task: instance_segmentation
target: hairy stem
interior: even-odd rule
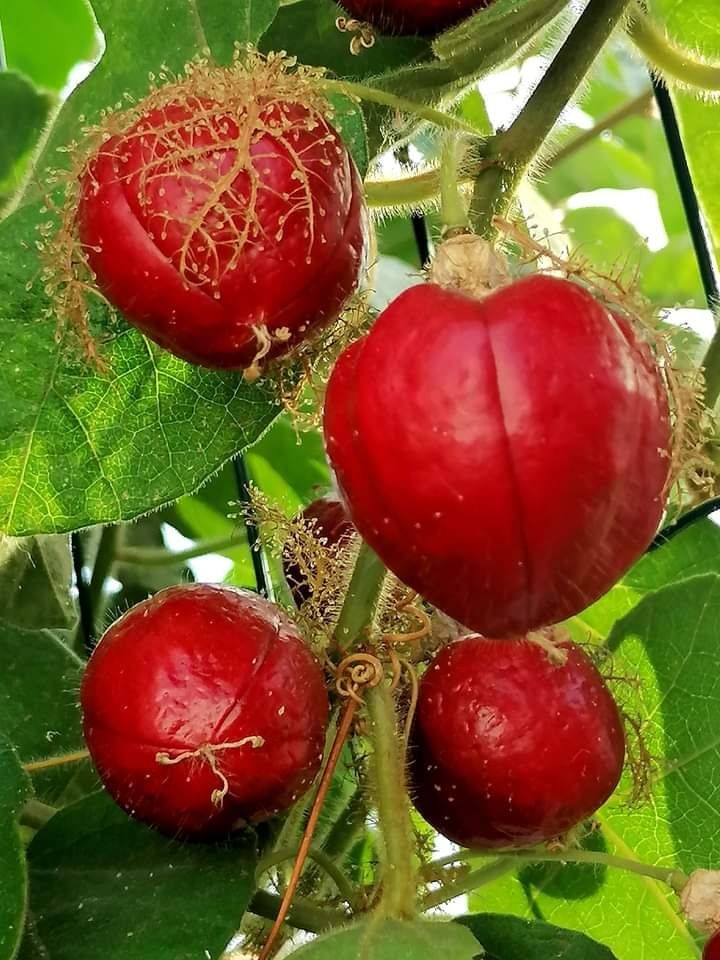
[[[398,919],[411,918],[415,913],[415,889],[416,873],[413,862],[413,839],[404,763],[404,750],[402,740],[399,735],[393,693],[384,683],[366,692],[366,703],[371,722],[369,736],[372,746],[372,767],[380,831],[383,842],[382,882],[383,886],[381,909],[390,917]]]
[[[70,764],[77,763],[89,758],[89,752],[86,750],[82,750],[23,764],[24,770],[30,774],[41,772]]]
[[[104,589],[107,578],[112,575],[122,539],[123,529],[120,525],[113,525],[103,527],[88,589],[90,602],[93,612],[96,635],[101,632],[102,626],[98,629],[98,624],[102,625],[106,599],[104,595]]]
[[[371,624],[386,572],[385,567],[371,548],[362,542],[335,632],[339,649],[346,651],[360,642],[364,633]]]
[[[286,920],[292,926],[313,933],[320,933],[332,927],[341,925],[349,920],[347,914],[342,911],[319,906],[312,902],[302,898],[296,897],[289,909]],[[265,919],[274,920],[278,914],[281,904],[281,897],[266,891],[256,891],[251,901],[248,909],[253,913]]]
[[[674,79],[684,86],[692,86],[707,91],[720,91],[720,65],[703,62],[691,53],[673,44],[659,25],[655,24],[645,13],[638,4],[635,4],[628,28],[628,34],[640,51],[661,74]]]
[[[581,850],[550,851],[543,849],[537,850],[517,850],[497,851],[495,856],[510,864],[511,869],[518,864],[527,863],[555,862],[562,864],[586,864],[606,866],[630,872],[664,882],[676,892],[681,892],[689,879],[680,869],[661,867],[636,860],[599,851]],[[454,862],[467,861],[477,858],[487,858],[487,852],[461,850],[456,853],[435,861],[432,866],[441,867]],[[470,880],[471,874],[465,879]]]
[[[422,909],[427,910],[445,903],[459,896],[464,895],[496,880],[514,870],[515,864],[503,858],[499,858],[457,880],[444,884],[437,890],[427,895],[422,902]]]
[[[477,177],[471,209],[471,218],[478,233],[482,235],[492,233],[492,218],[506,210],[512,199],[522,177],[538,154],[560,115],[571,99],[603,46],[625,12],[631,0],[591,0],[519,115],[506,131],[499,133],[491,143],[491,155],[498,162]]]
[[[397,96],[389,92],[349,81],[323,79],[317,81],[319,88],[328,93],[339,93],[351,98],[376,103],[404,113],[410,114],[445,129],[463,132],[477,139],[478,131],[469,124],[458,118],[418,102]]]
[[[232,534],[200,541],[195,546],[182,551],[174,552],[161,548],[128,547],[119,549],[115,556],[117,562],[133,565],[151,567],[172,566],[181,564],[191,559],[213,553],[222,552],[242,546],[247,542],[237,531]]]
[[[456,134],[447,133],[443,146],[440,173],[440,193],[441,199],[440,206],[442,223],[445,233],[466,230],[469,226],[469,222],[467,208],[460,191],[459,165],[460,157],[460,141]]]
[[[307,857],[316,863],[332,880],[340,893],[354,911],[358,905],[357,894],[353,886],[341,869],[337,867],[330,857],[320,850],[310,848]],[[258,863],[255,873],[256,883],[263,873],[275,866],[295,858],[297,854],[297,847],[287,847],[278,851],[274,851]]]

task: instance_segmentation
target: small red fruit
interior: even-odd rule
[[[330,549],[353,535],[354,528],[348,516],[346,508],[340,499],[332,495],[328,495],[313,502],[300,514],[315,538],[323,542]],[[306,573],[286,550],[283,555],[284,574],[297,605],[301,606],[311,596],[311,589]]]
[[[703,952],[703,960],[720,960],[720,932],[715,932],[706,943]]]
[[[648,347],[582,287],[566,280],[537,275],[510,284],[480,301],[427,283],[407,290],[383,312],[369,333],[346,350],[335,366],[327,392],[324,429],[328,454],[355,527],[395,575],[457,621],[487,636],[518,636],[576,614],[607,591],[637,559],[655,534],[661,517],[670,464],[670,430],[667,398]]]
[[[272,80],[257,77],[256,100],[246,91],[217,101],[179,86],[174,102],[151,101],[146,112],[122,133],[109,137],[88,164],[82,178],[77,227],[84,252],[101,291],[136,327],[171,352],[191,362],[215,368],[248,368],[257,361],[283,353],[321,326],[335,319],[357,284],[365,253],[367,224],[361,182],[349,152],[318,107],[272,95]]]
[[[598,672],[581,649],[568,641],[554,642],[558,651],[566,656],[564,663],[554,662],[545,648],[529,640],[498,640],[472,636],[447,646],[438,654],[423,677],[413,731],[414,757],[411,768],[415,803],[422,816],[444,836],[465,846],[479,848],[529,846],[562,834],[595,812],[609,797],[619,781],[624,762],[625,738],[617,706]]]
[[[309,787],[320,765],[329,705],[321,668],[290,622],[278,608],[250,592],[223,587],[193,584],[168,588],[131,609],[106,631],[88,664],[81,687],[84,733],[91,756],[108,791],[124,810],[164,832],[202,838],[221,836],[286,808]]]
[[[341,6],[355,18],[374,25],[382,32],[392,34],[435,34],[458,23],[475,12],[489,5],[492,0],[338,0]]]

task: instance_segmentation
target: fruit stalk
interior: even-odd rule
[[[386,569],[372,549],[364,541],[360,548],[345,600],[338,622],[335,633],[339,648],[343,651],[347,651],[356,645],[372,619],[385,575]]]
[[[454,116],[435,109],[419,102],[402,97],[380,89],[349,81],[323,79],[317,82],[319,87],[324,93],[337,93],[354,99],[380,104],[401,113],[406,113],[431,123],[442,128],[461,132],[477,138],[479,133],[473,126]]]
[[[561,113],[573,96],[602,48],[629,5],[630,0],[590,0],[567,39],[554,59],[518,117],[507,130],[497,135],[493,143],[493,153],[498,162],[496,166],[488,168],[476,181],[471,211],[476,231],[482,235],[490,231],[493,217],[502,211],[509,203],[522,177],[542,147]]]
[[[456,135],[448,133],[444,141],[440,174],[441,204],[441,217],[445,233],[450,234],[460,232],[467,232],[469,225],[467,210],[460,189],[459,163],[461,154],[460,143]]]
[[[329,928],[341,925],[348,919],[343,911],[319,906],[303,898],[296,897],[288,910],[286,921],[292,926],[313,933],[320,933]],[[281,904],[281,898],[277,895],[259,889],[254,895],[249,906],[249,910],[256,915],[269,920],[274,920],[278,914]]]
[[[650,878],[664,883],[677,893],[681,892],[688,880],[684,872],[676,868],[661,867],[636,860],[602,852],[582,849],[558,851],[540,849],[524,851],[520,850],[494,851],[496,859],[490,864],[480,868],[457,881],[444,885],[424,901],[425,908],[436,906],[475,889],[494,879],[496,869],[498,877],[503,871],[498,871],[501,861],[510,871],[521,864],[552,862],[563,864],[585,864],[610,867]],[[486,851],[462,850],[434,862],[433,867],[440,867],[456,862],[488,857]]]
[[[413,862],[413,840],[405,770],[403,742],[398,735],[397,719],[392,692],[384,683],[366,692],[366,703],[371,722],[369,735],[373,747],[372,770],[380,830],[383,842],[383,892],[380,908],[388,917],[396,919],[411,918],[415,912],[415,894],[416,880]]]

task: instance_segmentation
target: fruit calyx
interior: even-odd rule
[[[512,278],[507,259],[503,253],[495,248],[490,242],[464,229],[447,233],[443,241],[437,249],[429,271],[429,281],[445,289],[452,289],[478,299],[482,299],[493,291],[512,282]]]

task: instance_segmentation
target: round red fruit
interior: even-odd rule
[[[510,284],[480,301],[427,283],[407,290],[382,313],[369,333],[346,350],[335,366],[327,392],[324,426],[327,450],[352,520],[361,535],[400,579],[459,622],[487,636],[517,636],[575,615],[607,591],[641,555],[655,533],[661,519],[670,464],[670,427],[667,397],[649,348],[582,286],[562,279],[537,275]]]
[[[391,34],[435,34],[456,24],[477,11],[489,5],[492,0],[338,0],[341,6],[355,18],[377,27],[381,32]]]
[[[152,106],[123,132],[106,140],[84,169],[77,224],[86,259],[104,296],[134,325],[168,351],[195,364],[217,368],[247,368],[287,350],[336,317],[357,284],[365,256],[367,225],[361,182],[353,161],[338,134],[317,108],[268,95],[254,101],[248,97],[218,101],[186,92],[174,101]]]
[[[532,640],[499,640],[470,636],[441,650],[422,679],[413,735],[413,761],[411,769],[415,805],[426,820],[447,838],[464,846],[483,848],[530,846],[562,834],[594,813],[608,799],[619,781],[625,757],[625,737],[617,706],[593,664],[579,648],[568,641],[555,641],[556,656]]]
[[[706,943],[703,952],[703,960],[720,960],[720,932],[715,932]]]
[[[81,687],[84,732],[90,754],[109,793],[129,814],[168,834],[204,839],[221,836],[285,809],[309,787],[320,765],[328,713],[328,703],[322,670],[290,622],[278,608],[250,592],[208,585],[192,584],[168,588],[131,609],[108,629],[91,657]]]
[[[333,548],[352,536],[354,529],[343,503],[337,496],[328,495],[311,503],[301,514],[308,531],[328,548]],[[283,567],[285,576],[296,603],[299,607],[308,600],[312,593],[307,574],[301,567],[289,550],[283,552]]]

